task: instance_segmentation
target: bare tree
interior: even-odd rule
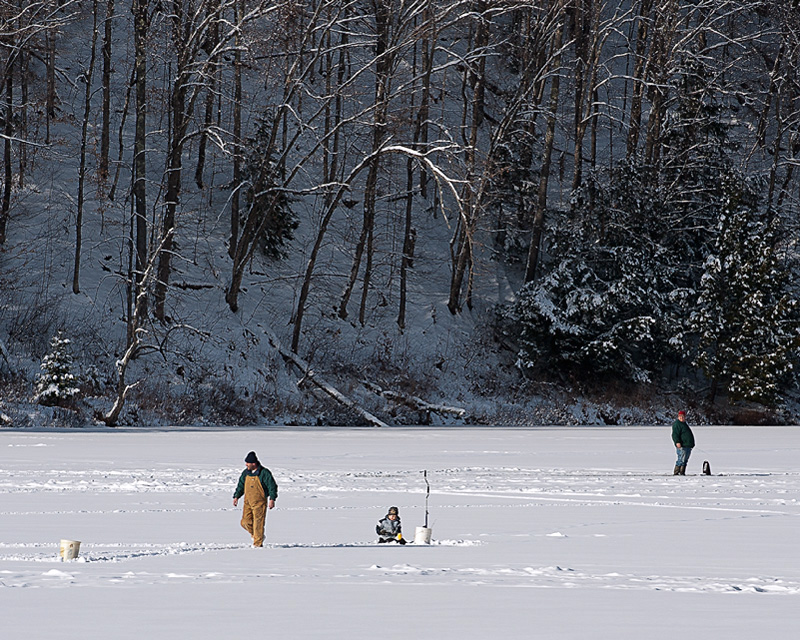
[[[13,80],[14,68],[17,57],[9,55],[4,66],[3,84],[4,92],[4,151],[3,155],[4,169],[4,182],[2,200],[0,207],[0,244],[5,242],[7,230],[7,223],[10,211],[12,182],[13,178],[12,157],[13,118],[14,114],[13,107]]]
[[[176,57],[176,72],[171,84],[170,105],[172,125],[167,156],[166,187],[162,225],[163,246],[160,253],[154,293],[156,317],[162,321],[166,320],[165,301],[172,268],[176,214],[180,198],[184,148],[187,141],[195,105],[205,89],[213,80],[221,50],[231,42],[242,27],[241,23],[230,25],[222,32],[218,29],[222,12],[235,8],[236,0],[216,1],[208,5],[206,11],[200,11],[194,0],[173,0],[170,14],[172,41]],[[261,15],[261,9],[258,2],[241,21],[248,22]],[[201,55],[205,47],[210,48],[204,60]]]
[[[38,39],[44,34],[51,46],[47,46],[46,62],[48,71],[47,112],[48,132],[44,143],[49,145],[49,120],[55,108],[54,83],[49,82],[55,67],[55,32],[76,17],[73,9],[78,0],[66,0],[57,4],[54,0],[38,0],[30,1],[16,0],[2,3],[0,7],[0,67],[3,99],[2,103],[3,173],[3,189],[0,204],[0,245],[5,242],[11,205],[12,184],[14,179],[13,154],[12,144],[16,142],[21,145],[28,144],[27,140],[15,135],[16,107],[14,99],[14,80],[19,78],[22,85],[22,74],[27,72],[27,55],[36,53]]]
[[[389,103],[391,74],[394,64],[397,43],[389,41],[392,34],[402,34],[404,23],[408,18],[402,11],[406,6],[401,4],[401,11],[396,14],[391,11],[390,0],[371,0],[370,12],[375,22],[375,89],[372,140],[371,148],[372,156],[365,183],[362,227],[355,249],[355,253],[349,277],[339,305],[339,317],[343,319],[347,317],[347,306],[355,284],[363,256],[366,249],[366,261],[363,278],[361,303],[359,307],[359,323],[364,324],[366,300],[369,290],[374,250],[373,237],[374,229],[377,185],[381,157],[378,151],[386,142],[386,122]],[[397,15],[397,24],[393,25],[391,20]]]
[[[233,118],[233,140],[232,177],[233,191],[231,197],[230,224],[230,231],[228,253],[231,258],[235,257],[239,233],[241,192],[239,186],[241,182],[242,144],[242,63],[242,52],[243,42],[241,29],[237,30],[234,44],[235,48],[233,63],[234,83]],[[244,0],[240,0],[234,4],[234,18],[236,24],[240,24],[244,11]]]
[[[98,172],[102,181],[106,180],[108,176],[109,166],[110,140],[110,116],[111,94],[112,50],[113,24],[115,16],[115,7],[114,0],[106,0],[106,12],[103,24],[103,35],[102,58],[103,62],[102,71],[102,112],[101,135],[100,154]]]
[[[129,382],[129,370],[133,361],[146,354],[157,352],[164,356],[167,350],[167,344],[173,332],[178,331],[190,332],[207,337],[207,333],[185,324],[176,323],[159,333],[159,327],[147,321],[147,305],[148,285],[154,278],[157,257],[163,245],[163,237],[150,256],[143,272],[134,274],[129,271],[127,285],[129,291],[134,292],[127,317],[125,350],[121,357],[116,359],[115,364],[117,378],[114,401],[110,409],[104,413],[98,413],[96,417],[111,428],[117,426],[123,409],[130,393],[141,383],[141,379]],[[139,277],[138,285],[134,277]]]
[[[532,282],[535,278],[539,262],[540,248],[545,223],[551,163],[556,132],[557,115],[560,97],[561,67],[564,26],[562,22],[556,27],[552,41],[550,92],[549,102],[547,110],[547,124],[544,142],[537,198],[533,219],[530,243],[525,272],[525,282]]]
[[[149,21],[148,8],[150,0],[133,0],[132,7],[134,26],[134,52],[135,122],[134,151],[132,165],[132,191],[134,207],[133,218],[136,224],[131,226],[135,231],[135,292],[133,297],[137,302],[137,308],[145,315],[147,307],[147,297],[143,293],[143,277],[148,258],[146,167],[147,113],[148,104],[147,97],[147,52]]]
[[[604,0],[581,0],[575,4],[574,19],[575,66],[574,87],[575,102],[574,107],[574,129],[573,178],[571,188],[574,193],[583,183],[584,145],[586,133],[590,123],[596,123],[598,104],[597,95],[603,46],[610,37],[614,35],[617,25],[624,23],[624,17],[617,11],[608,17],[604,16],[608,6]],[[594,167],[596,156],[596,127],[593,131],[591,158],[591,163]]]
[[[464,142],[467,177],[462,198],[466,204],[467,216],[458,219],[457,231],[451,242],[451,251],[454,244],[453,267],[447,308],[455,315],[461,308],[460,298],[464,277],[469,268],[469,278],[466,295],[467,304],[471,308],[473,249],[473,239],[479,211],[478,200],[473,190],[478,168],[479,152],[478,137],[484,118],[484,103],[486,84],[486,64],[489,41],[489,23],[492,15],[487,11],[488,3],[482,0],[475,2],[475,15],[476,25],[473,45],[471,49],[477,54],[472,61],[472,65],[465,68],[462,93],[467,94],[466,86],[470,86],[472,91],[470,99],[463,102],[464,122],[462,126]]]
[[[98,5],[97,0],[93,0],[92,7],[93,20],[89,63],[82,75],[82,79],[85,84],[84,109],[81,132],[76,221],[75,253],[73,271],[72,291],[77,295],[80,291],[80,268],[82,241],[86,175],[87,171],[86,162],[89,120],[91,111],[92,93],[98,31]]]
[[[208,131],[211,127],[214,119],[214,105],[217,98],[217,76],[219,72],[218,59],[211,61],[215,64],[210,70],[210,75],[206,92],[204,108],[204,124],[200,134],[197,163],[195,173],[195,182],[198,188],[202,189],[204,185],[203,177],[208,141]],[[219,23],[220,14],[217,0],[209,5],[206,10],[210,12],[215,16],[201,45],[202,49],[209,55],[213,54],[218,58],[218,48],[220,28]],[[234,24],[239,24],[239,16],[241,12],[241,2],[234,4]],[[238,45],[240,35],[238,30],[235,39],[237,44],[234,56],[240,59],[241,55]],[[234,108],[241,109],[240,105],[236,104]]]
[[[270,124],[265,136],[264,151],[270,162],[264,162],[257,174],[248,186],[252,194],[251,205],[244,215],[239,236],[231,245],[235,245],[231,279],[226,294],[226,301],[233,312],[238,310],[238,298],[245,270],[252,259],[259,242],[270,225],[283,197],[292,190],[291,185],[298,174],[323,146],[329,137],[313,141],[311,151],[300,157],[291,169],[287,169],[287,158],[296,141],[325,114],[326,107],[334,101],[334,96],[323,96],[321,105],[296,126],[291,134],[283,127],[289,113],[296,117],[295,103],[306,88],[305,84],[324,56],[326,36],[338,23],[339,18],[353,2],[345,2],[334,6],[334,12],[326,12],[330,5],[324,0],[320,0],[303,22],[294,36],[296,47],[290,54],[282,82],[282,96],[269,118]],[[240,189],[246,185],[234,184],[234,189]],[[313,193],[319,189],[312,187]]]
[[[633,71],[631,75],[632,91],[627,142],[627,154],[630,159],[635,154],[638,147],[641,127],[642,107],[646,87],[644,74],[647,59],[646,53],[651,32],[651,14],[654,0],[638,0],[638,14],[634,22],[636,33],[634,52],[632,53],[633,61]]]

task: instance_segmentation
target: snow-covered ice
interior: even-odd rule
[[[163,638],[179,636],[202,640],[252,635],[290,640],[312,638],[426,638],[669,639],[695,636],[706,639],[800,638],[800,566],[798,548],[800,429],[793,427],[693,427],[698,441],[685,478],[670,475],[674,460],[668,427],[457,428],[320,429],[0,430],[0,636],[4,638]],[[254,448],[281,486],[277,508],[268,516],[266,549],[252,549],[230,499],[246,453]],[[424,523],[424,469],[429,470],[431,546],[374,544],[374,525],[390,505],[398,505],[407,539]],[[60,539],[81,540],[80,558],[66,563],[58,559]],[[711,462],[712,476],[699,475],[703,459]]]

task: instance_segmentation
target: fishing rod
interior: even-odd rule
[[[426,483],[427,487],[426,497],[425,502],[425,522],[424,524],[425,528],[428,528],[428,518],[429,514],[428,509],[428,503],[430,492],[430,484],[427,478],[427,470],[424,470],[423,473],[424,479]]]

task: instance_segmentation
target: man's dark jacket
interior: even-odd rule
[[[695,446],[695,442],[692,430],[685,421],[675,420],[672,426],[672,439],[676,446],[679,442],[683,448],[692,448]]]
[[[269,469],[260,466],[252,472],[246,469],[242,473],[235,491],[233,497],[237,499],[244,495],[245,479],[249,476],[258,475],[264,490],[264,495],[273,500],[277,500],[278,490],[277,484]]]

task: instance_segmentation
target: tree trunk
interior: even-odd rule
[[[29,98],[28,87],[28,77],[30,54],[25,50],[21,50],[19,55],[20,65],[20,89],[21,97],[20,120],[20,130],[18,137],[26,140],[28,133],[28,102]],[[27,165],[27,144],[21,143],[19,149],[19,169],[17,182],[20,189],[24,188]]]
[[[161,230],[162,248],[159,257],[154,293],[155,306],[154,311],[156,318],[163,322],[166,321],[166,293],[171,275],[171,260],[174,250],[175,218],[181,190],[183,148],[188,122],[188,117],[185,111],[188,78],[179,71],[175,81],[171,103],[173,125],[167,164],[167,185],[165,197],[165,207]]]
[[[781,153],[783,137],[785,130],[781,108],[782,100],[780,95],[775,102],[775,110],[774,121],[777,130],[775,135],[774,144],[775,153],[769,174],[767,198],[766,199],[767,209],[773,212],[773,203],[779,167],[786,160]],[[787,175],[791,176],[792,164],[786,161],[787,167]],[[779,197],[779,202],[782,203],[782,197]]]
[[[198,157],[195,174],[195,182],[199,190],[203,189],[204,183],[203,178],[208,138],[207,132],[213,122],[213,110],[216,90],[216,73],[217,65],[215,55],[211,65],[215,70],[211,75],[206,95],[204,111],[204,127],[200,134],[198,150]],[[215,18],[209,28],[203,48],[210,56],[218,45],[219,39],[219,21]],[[219,14],[219,0],[214,0],[208,12],[214,14]],[[235,55],[241,55],[237,45]],[[235,19],[235,24],[239,23],[238,16]],[[237,29],[237,42],[240,37]],[[238,10],[233,10],[238,14]]]
[[[130,111],[131,95],[136,85],[136,76],[137,70],[134,64],[127,86],[125,100],[117,136],[118,148],[116,167],[112,184],[109,190],[108,198],[113,201],[115,197],[121,170],[124,151],[124,136],[126,129],[127,118]]]
[[[389,97],[389,71],[391,67],[391,55],[388,51],[391,13],[385,0],[373,0],[377,36],[376,47],[375,98],[375,109],[373,120],[372,150],[373,157],[370,163],[364,191],[364,202],[362,227],[357,244],[348,282],[342,295],[339,307],[339,317],[344,320],[348,315],[347,306],[355,284],[365,249],[367,257],[362,285],[361,303],[359,309],[359,322],[364,325],[366,301],[368,295],[373,254],[373,234],[376,204],[378,176],[381,158],[378,152],[384,140]]]
[[[10,55],[5,72],[5,122],[4,131],[5,135],[4,144],[4,185],[2,199],[2,205],[0,209],[0,244],[5,243],[7,231],[7,223],[10,212],[10,205],[13,174],[12,165],[12,152],[11,141],[13,134],[13,59]]]
[[[213,122],[213,118],[215,95],[215,82],[212,80],[206,95],[204,110],[204,126],[205,130],[201,133],[198,148],[198,156],[195,174],[195,183],[198,189],[204,189],[204,182],[203,178],[206,158],[208,140],[208,136],[205,132]]]
[[[572,186],[573,193],[582,185],[584,159],[583,154],[585,136],[588,127],[592,122],[591,159],[591,167],[594,163],[596,138],[596,131],[597,79],[597,74],[602,44],[606,34],[600,32],[599,7],[595,5],[595,0],[583,0],[576,14],[576,37],[581,43],[576,42],[577,63],[581,70],[578,75],[580,82],[576,79],[575,129],[574,168]]]
[[[205,17],[196,13],[190,3],[185,6],[183,0],[174,0],[171,19],[172,40],[177,59],[177,67],[171,90],[170,106],[172,124],[167,162],[166,189],[161,234],[161,244],[154,293],[156,318],[163,322],[167,320],[165,305],[172,267],[172,259],[175,249],[175,235],[176,215],[181,195],[182,181],[183,154],[189,126],[196,102],[204,89],[211,94],[216,67],[216,52],[219,45],[218,18],[221,6],[216,2],[210,6]],[[198,63],[199,50],[204,49],[211,53],[205,63]],[[211,86],[203,86],[203,81],[211,82]]]
[[[544,144],[541,173],[539,182],[536,207],[533,222],[525,275],[525,283],[531,282],[535,279],[539,261],[541,240],[544,228],[550,170],[552,162],[552,155],[555,137],[556,119],[559,99],[560,83],[560,72],[561,56],[559,52],[562,46],[564,26],[560,23],[554,36],[553,46],[551,87],[546,134]]]
[[[644,153],[645,163],[653,170],[654,175],[658,173],[661,155],[663,122],[666,115],[667,90],[664,88],[669,81],[671,63],[675,54],[674,45],[680,18],[677,0],[665,0],[654,16],[653,41],[644,76],[653,82],[650,99],[651,107],[648,119]]]
[[[144,285],[142,278],[148,259],[147,217],[146,202],[146,135],[147,99],[146,66],[147,54],[148,6],[149,0],[133,0],[135,59],[136,81],[135,79],[136,110],[133,167],[133,188],[136,252],[134,297],[138,300]],[[147,312],[147,299],[143,296],[138,306],[143,317]]]
[[[589,67],[588,40],[588,24],[590,19],[588,5],[592,0],[576,0],[573,13],[573,34],[575,49],[574,109],[574,131],[573,168],[572,191],[576,191],[580,187],[582,180],[583,154],[583,143],[586,126],[584,117],[586,97],[592,95],[591,91],[587,91],[590,72]]]
[[[397,324],[402,331],[406,325],[406,314],[408,279],[408,273],[413,264],[415,241],[415,234],[412,214],[413,206],[414,167],[411,158],[407,162],[407,177],[406,181],[407,197],[405,211],[405,218],[402,255],[401,260],[399,306]]]
[[[50,126],[51,122],[56,116],[55,110],[56,94],[55,81],[56,49],[56,28],[46,30],[46,49],[47,53],[46,80],[46,127],[45,144],[50,144]]]
[[[285,359],[293,364],[303,373],[303,377],[300,382],[308,380],[338,402],[352,410],[361,416],[367,423],[377,427],[384,427],[388,425],[361,407],[318,376],[306,361],[300,358],[295,352],[286,350],[280,343],[275,335],[270,332],[267,332],[270,343],[281,355]]]
[[[339,189],[327,189],[324,200],[326,209],[306,266],[295,312],[293,316],[293,330],[291,346],[292,352],[298,353],[300,335],[308,297],[310,292],[312,276],[323,240],[334,212],[345,190],[340,185]],[[339,155],[339,147],[343,100],[341,90],[347,76],[347,49],[349,42],[348,29],[341,29],[339,54],[336,66],[336,87],[326,95],[334,95],[332,121],[326,123],[326,156],[328,147],[327,141],[332,137],[330,149],[330,160],[326,177],[326,183],[331,183],[336,180],[340,170]],[[342,19],[346,22],[349,14],[346,8]],[[332,68],[327,75],[332,77]],[[329,103],[326,108],[331,108]]]
[[[400,281],[399,306],[397,324],[401,330],[405,328],[405,324],[408,271],[412,263],[414,249],[412,219],[414,192],[414,167],[413,160],[409,157],[406,162],[406,175],[405,218],[403,240],[403,246],[400,267]],[[414,132],[413,147],[418,149],[420,127],[418,119]],[[414,97],[415,83],[412,83],[411,98],[411,110],[414,110]],[[413,76],[416,76],[416,48],[414,53]]]
[[[454,254],[454,265],[451,280],[448,302],[447,306],[452,315],[456,315],[461,309],[461,290],[463,285],[463,281],[467,266],[470,260],[471,242],[470,234],[471,230],[467,228],[466,221],[460,219],[456,235],[456,250]],[[464,200],[468,206],[468,212],[472,206],[472,200],[468,195]]]
[[[233,157],[232,178],[233,190],[231,202],[229,257],[235,258],[239,233],[241,185],[242,137],[242,82],[241,31],[237,30],[235,38],[235,49],[233,65],[234,79],[233,130],[234,152]],[[240,24],[244,10],[244,0],[237,0],[234,5],[235,19],[236,24]]]
[[[301,288],[298,298],[297,306],[293,320],[293,332],[291,346],[291,352],[298,353],[299,342],[306,305],[310,289],[312,275],[315,267],[324,236],[328,228],[331,219],[343,191],[340,189],[327,208],[326,212],[322,219],[318,232],[307,263]]]
[[[331,150],[331,159],[329,167],[329,175],[331,180],[335,180],[339,173],[340,169],[339,155],[340,153],[340,135],[342,118],[343,100],[341,89],[348,75],[347,50],[350,41],[347,29],[343,29],[340,38],[339,58],[337,65],[337,82],[335,91],[333,121],[332,125],[333,129],[333,138]],[[332,190],[326,194],[326,201],[329,203],[332,197]],[[346,8],[342,19],[347,20],[350,12]]]
[[[112,51],[113,24],[115,7],[114,0],[107,0],[102,52],[103,61],[102,80],[102,113],[101,134],[100,155],[98,168],[99,176],[102,182],[107,181],[109,170],[110,138],[110,119]]]
[[[474,228],[480,206],[479,199],[473,192],[478,160],[477,154],[478,134],[484,119],[484,105],[486,81],[486,60],[489,41],[488,16],[484,15],[488,4],[483,0],[475,3],[477,26],[473,49],[481,52],[474,69],[467,71],[465,78],[472,87],[472,96],[470,101],[470,124],[468,128],[469,133],[466,142],[467,183],[465,187],[464,196],[466,216],[459,223],[457,235],[457,247],[451,277],[451,281],[447,306],[452,315],[461,311],[461,291],[468,266],[471,270],[465,297],[469,307],[471,299],[472,282],[471,271],[473,262],[472,247]]]
[[[632,96],[629,120],[629,126],[627,142],[627,158],[632,158],[636,152],[638,146],[641,127],[642,105],[645,83],[644,75],[649,29],[651,18],[651,11],[653,0],[641,0],[637,24],[636,43],[634,57],[634,68],[632,76]]]
[[[422,90],[415,131],[415,143],[423,149],[427,146],[429,126],[431,89],[434,56],[437,39],[437,33],[433,9],[432,11],[430,0],[426,4],[423,16],[424,28],[421,42],[422,56],[421,62],[422,72]],[[423,200],[427,199],[428,174],[423,166],[420,170],[419,183],[420,195]]]
[[[93,25],[89,66],[84,74],[85,88],[84,100],[85,100],[81,134],[77,203],[75,253],[73,275],[72,292],[77,295],[80,291],[80,266],[82,243],[82,233],[83,213],[85,194],[86,158],[89,119],[91,111],[92,88],[96,55],[96,48],[98,31],[97,26],[97,0],[93,0]]]

